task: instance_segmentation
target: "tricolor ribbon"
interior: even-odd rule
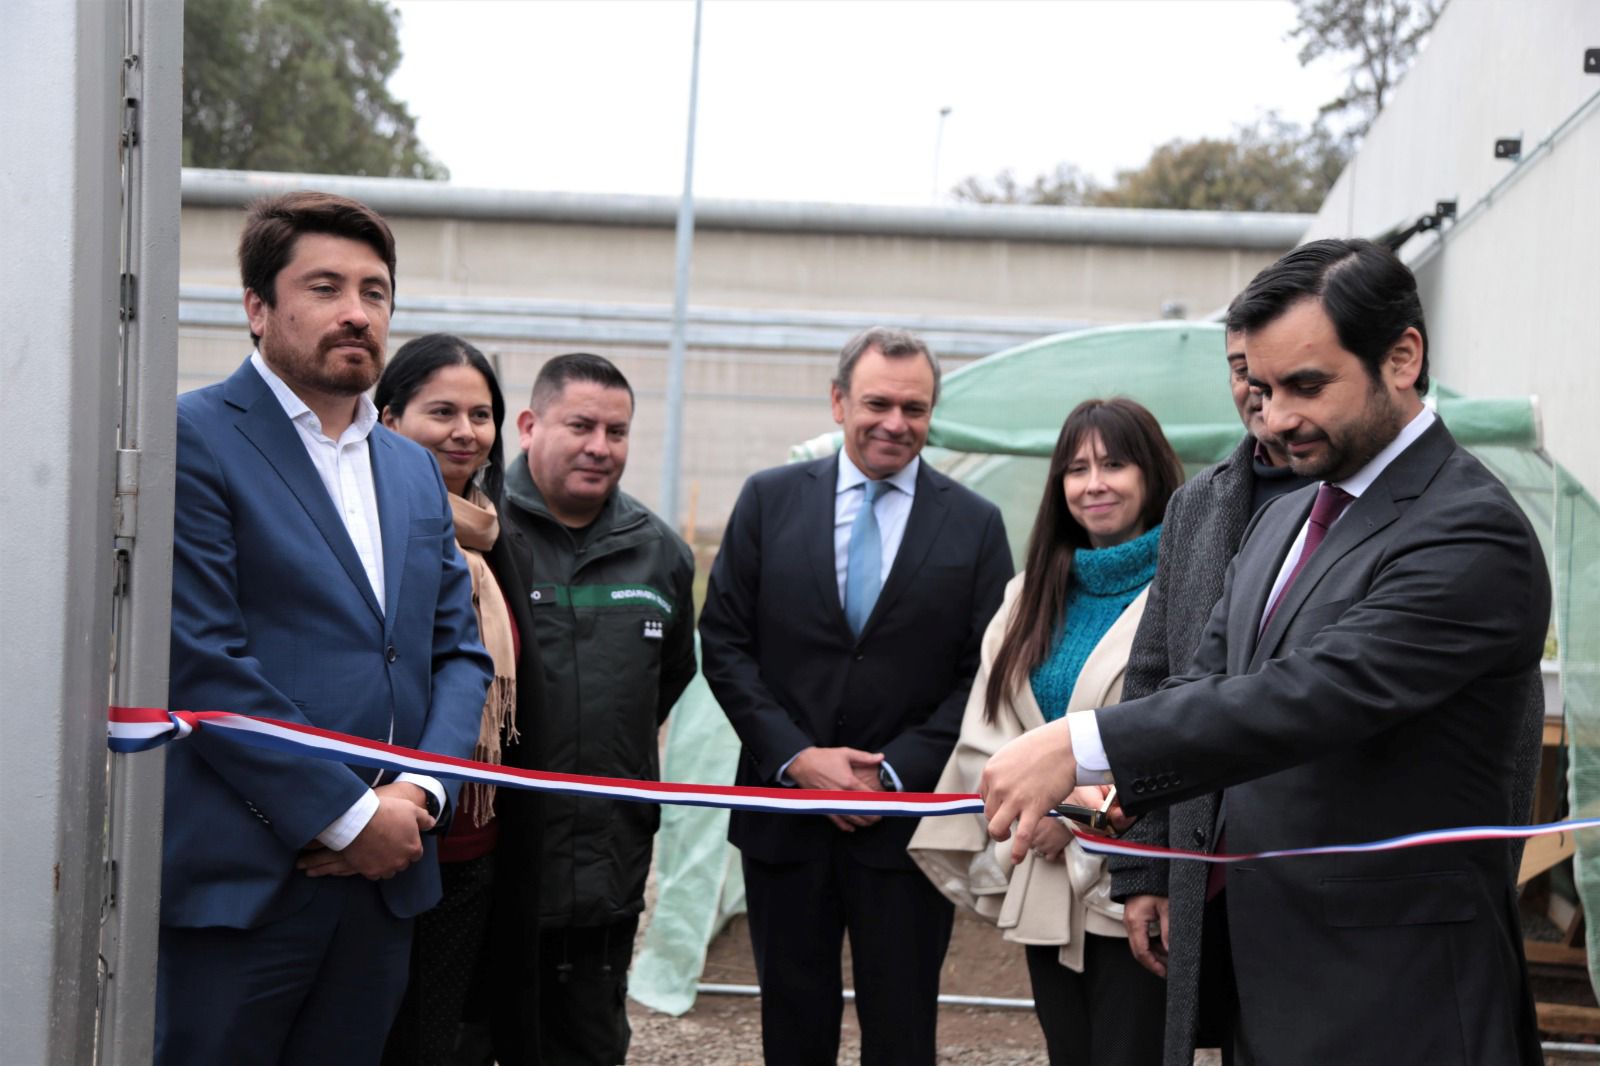
[[[805,814],[845,814],[918,817],[983,813],[983,800],[976,794],[839,791],[658,782],[527,770],[428,753],[301,724],[222,711],[176,711],[112,706],[108,716],[108,746],[117,754],[145,751],[188,736],[201,727],[258,748],[342,763],[563,795],[598,797],[634,802]],[[1432,830],[1371,842],[1286,849],[1244,854],[1215,854],[1114,839],[1069,823],[1083,848],[1089,852],[1224,864],[1274,858],[1390,851],[1441,844],[1539,837],[1600,827],[1600,817],[1529,826],[1482,826]]]

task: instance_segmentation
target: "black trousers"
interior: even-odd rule
[[[539,1025],[541,1060],[544,1066],[616,1066],[625,1062],[632,1032],[626,1013],[627,976],[639,921],[637,916],[612,925],[589,928],[547,929],[540,934]]]
[[[1165,1015],[1165,983],[1134,960],[1125,938],[1086,934],[1083,973],[1077,973],[1060,964],[1058,946],[1027,946],[1026,956],[1038,1017],[1045,1036],[1051,1066],[1159,1066],[1162,1060]]]
[[[383,1053],[383,1066],[449,1066],[457,1061],[456,1050],[468,996],[480,979],[487,950],[494,870],[494,853],[463,862],[439,864],[444,894],[437,905],[417,918],[412,947],[410,980]]]
[[[1231,1066],[1233,1058],[1233,1031],[1239,1005],[1231,958],[1226,891],[1205,903],[1202,929],[1201,962],[1196,1039],[1197,1048],[1221,1048],[1224,1066]]]
[[[917,870],[883,870],[858,863],[844,847],[835,847],[828,859],[772,865],[745,857],[743,863],[750,926],[761,996],[763,1052],[767,1066],[830,1066],[837,1061],[842,1010],[841,949],[845,933],[850,936],[856,1009],[861,1031],[863,1066],[931,1066],[935,1062],[939,975],[952,929],[953,907]]]

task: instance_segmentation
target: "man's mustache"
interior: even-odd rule
[[[375,358],[379,356],[380,351],[376,342],[368,333],[366,329],[357,330],[352,328],[346,328],[333,335],[324,338],[321,345],[322,351],[326,352],[337,346],[353,344],[358,345],[364,349]]]

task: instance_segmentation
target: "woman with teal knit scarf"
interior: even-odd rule
[[[987,758],[1010,738],[1073,710],[1104,706],[1118,701],[1128,654],[1156,565],[1162,515],[1183,476],[1181,465],[1151,412],[1130,399],[1087,400],[1070,412],[1058,439],[1022,571],[1008,586],[1003,606],[988,628],[959,740],[937,790],[974,791]],[[1161,1062],[1165,986],[1132,958],[1126,944],[1119,905],[1111,900],[1104,861],[1083,851],[1058,819],[1040,827],[1033,851],[1013,868],[1008,845],[992,845],[981,817],[925,819],[909,845],[912,856],[944,894],[996,922],[1006,938],[1025,945],[1036,1008],[1052,1064],[1115,1066]]]

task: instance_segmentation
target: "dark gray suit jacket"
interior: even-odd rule
[[[1278,500],[1258,514],[1233,565],[1188,674],[1155,694],[1098,712],[1100,730],[1125,806],[1136,814],[1225,788],[1230,852],[1367,840],[1445,826],[1504,823],[1515,817],[1515,754],[1525,730],[1528,678],[1541,654],[1551,601],[1547,571],[1529,523],[1501,484],[1436,424],[1402,454],[1348,510],[1292,585],[1258,641],[1256,631],[1274,578],[1313,501],[1310,488]],[[1299,859],[1231,866],[1226,897],[1241,1010],[1235,1061],[1537,1062],[1539,1053],[1516,912],[1510,852],[1491,842],[1370,855]]]

